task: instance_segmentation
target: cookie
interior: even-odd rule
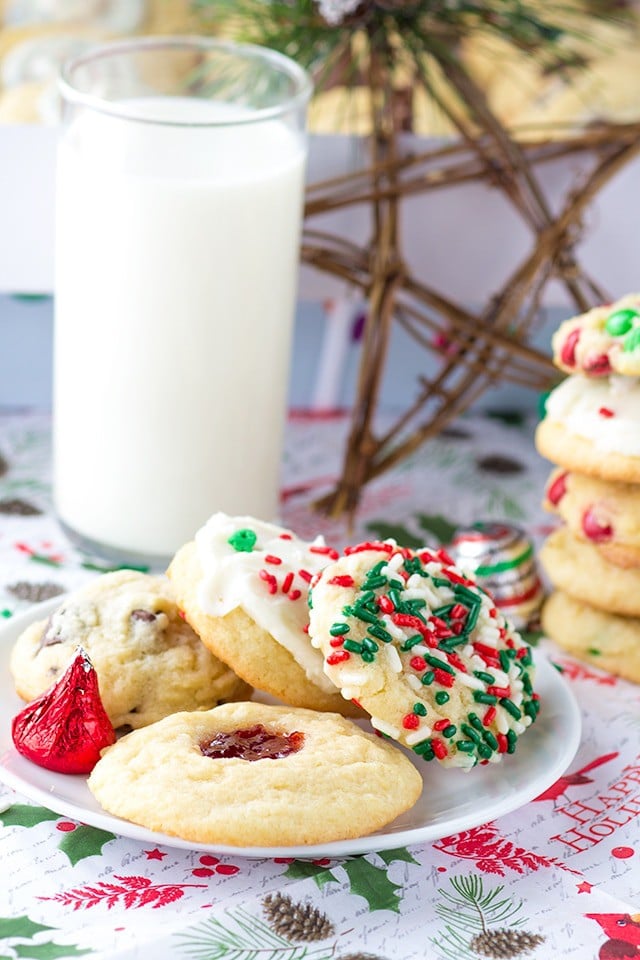
[[[290,705],[357,716],[363,715],[355,705],[343,699],[333,683],[324,675],[322,655],[311,645],[308,635],[308,587],[313,575],[338,554],[319,538],[312,543],[301,540],[289,530],[248,517],[232,517],[219,513],[211,517],[192,542],[180,549],[167,570],[187,619],[212,652],[226,662],[251,685]]]
[[[313,583],[311,592],[310,631],[312,643],[324,653],[326,671],[345,698],[355,698],[370,715],[374,727],[428,760],[435,758],[444,765],[470,768],[482,761],[497,762],[505,752],[513,752],[517,739],[535,719],[540,705],[532,687],[533,673],[531,651],[473,578],[460,572],[445,553],[399,548],[392,540],[381,543],[365,543],[347,549],[344,557],[326,567]]]
[[[556,591],[549,596],[542,610],[542,626],[546,634],[560,647],[578,659],[589,663],[611,673],[636,683],[640,683],[640,619],[620,616],[597,609],[576,599],[561,591]]]
[[[248,698],[252,690],[227,666],[210,653],[190,627],[180,616],[167,579],[122,569],[99,577],[77,592],[67,597],[49,619],[31,624],[19,637],[11,653],[10,666],[18,693],[24,700],[31,700],[43,693],[67,667],[80,645],[86,651],[97,672],[103,705],[114,727],[142,727],[178,710],[209,709],[221,701]]]
[[[640,567],[640,485],[616,483],[558,468],[551,473],[546,485],[544,504],[545,508],[561,517],[574,537],[591,542],[607,562],[623,567]]]
[[[562,527],[551,534],[544,542],[539,553],[540,562],[553,586],[577,600],[608,612],[633,617],[640,617],[640,568],[625,569],[608,563],[594,544],[579,540],[566,527]]]
[[[142,730],[130,733],[104,752],[87,783],[97,800],[110,813],[157,831],[201,843],[276,847],[330,842],[365,835],[380,829],[414,804],[422,790],[422,778],[410,760],[391,744],[363,731],[341,715],[253,703],[226,704],[204,713],[178,713]]]
[[[553,359],[556,366],[569,373],[580,373],[595,377],[601,377],[614,373],[629,376],[640,376],[640,294],[634,293],[625,296],[614,303],[598,306],[581,315],[563,322],[552,337]]]
[[[541,455],[560,466],[603,479],[625,483],[640,483],[640,382],[631,378],[611,377],[597,380],[577,375],[568,378],[552,391],[546,401],[546,415],[537,428],[535,438],[536,446]]]

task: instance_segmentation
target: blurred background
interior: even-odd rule
[[[215,4],[202,0],[0,0],[0,408],[34,407],[48,410],[51,392],[53,196],[56,130],[60,115],[55,79],[61,62],[100,41],[140,34],[229,33],[215,18]],[[565,129],[567,124],[584,128],[603,120],[623,124],[640,121],[640,27],[635,6],[622,4],[629,16],[624,26],[593,17],[577,60],[561,69],[546,70],[534,57],[493,35],[469,35],[461,43],[459,55],[484,91],[491,108],[509,128],[527,131]],[[478,184],[448,189],[406,202],[403,214],[404,245],[413,270],[472,307],[490,299],[529,241],[526,230],[498,193]],[[359,344],[367,308],[352,290],[307,267],[302,271],[289,399],[295,407],[323,409],[350,406],[357,373]],[[583,226],[581,258],[614,299],[637,287],[640,268],[637,237],[640,190],[640,162],[631,162],[594,202]],[[338,78],[316,95],[310,110],[311,147],[308,182],[352,171],[362,165],[370,126],[365,88],[345,85]],[[400,327],[393,335],[381,398],[382,406],[402,406],[408,379],[418,376],[425,359]],[[452,126],[423,91],[409,87],[405,90],[405,134],[419,145],[453,136]],[[551,290],[543,304],[535,344],[546,345],[557,322],[572,312],[560,289]],[[572,159],[546,167],[543,178],[552,203],[564,196],[579,172],[579,161]],[[352,210],[326,216],[322,226],[354,237],[367,228],[365,211]],[[485,406],[519,403],[534,408],[538,398],[511,386],[488,392],[481,401]]]

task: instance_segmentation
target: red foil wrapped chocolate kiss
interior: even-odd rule
[[[115,732],[101,702],[96,671],[86,653],[80,647],[75,657],[61,678],[39,697],[27,705],[12,721],[12,735],[14,744],[19,753],[36,764],[50,770],[68,774],[85,774],[91,772],[100,757],[100,751],[115,742]]]

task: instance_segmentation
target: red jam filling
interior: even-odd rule
[[[548,500],[552,505],[556,506],[564,496],[567,490],[567,480],[568,474],[567,472],[563,472],[550,484],[546,492],[546,496]]]
[[[582,520],[582,527],[585,534],[589,539],[595,542],[601,542],[610,540],[613,536],[613,529],[611,525],[607,523],[600,523],[592,509],[585,510]]]
[[[592,358],[590,358],[585,362],[584,367],[585,372],[594,375],[605,375],[611,372],[611,367],[609,359],[605,353]]]
[[[237,758],[250,761],[265,759],[280,759],[300,750],[304,742],[304,733],[296,731],[289,734],[277,731],[269,731],[260,723],[249,728],[215,734],[211,739],[200,743],[200,749],[203,756],[213,758]]]

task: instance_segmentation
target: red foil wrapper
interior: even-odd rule
[[[100,697],[97,674],[88,656],[80,649],[64,674],[44,693],[25,707],[12,721],[12,738],[17,751],[37,765],[56,772],[71,774],[88,774],[100,758],[100,751],[116,741],[115,731],[105,711]]]

